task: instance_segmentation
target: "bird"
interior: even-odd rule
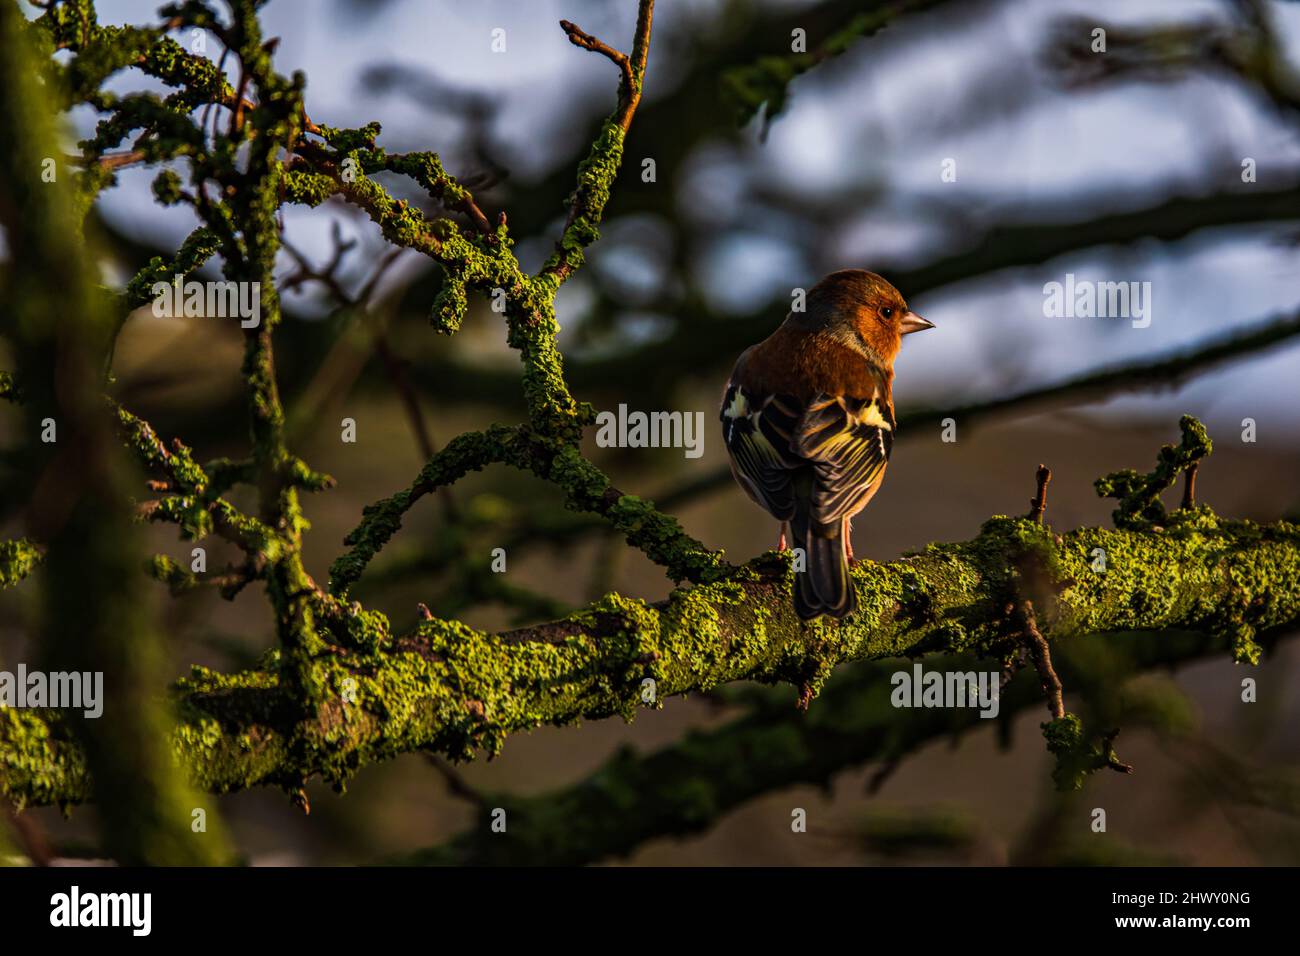
[[[807,291],[801,309],[792,309],[771,336],[745,350],[737,360],[723,396],[720,418],[733,476],[748,496],[782,524],[778,550],[786,550],[787,531],[796,549],[802,549],[802,571],[796,551],[794,609],[802,621],[825,615],[838,620],[855,611],[857,600],[848,569],[853,558],[849,532],[851,519],[867,505],[881,485],[894,439],[896,423],[892,398],[893,367],[903,336],[935,326],[909,309],[901,293],[881,275],[856,268],[830,273]]]

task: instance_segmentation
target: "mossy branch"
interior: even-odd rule
[[[806,715],[793,720],[788,703],[773,692],[725,694],[723,703],[748,706],[749,712],[719,727],[694,731],[663,749],[641,754],[625,747],[577,783],[526,796],[494,792],[478,793],[476,822],[440,845],[404,854],[391,861],[411,865],[583,865],[623,857],[652,840],[704,833],[731,811],[758,797],[802,785],[831,788],[837,775],[868,763],[879,765],[868,784],[873,794],[900,764],[930,744],[988,730],[999,732],[1005,745],[1015,717],[1042,704],[1038,682],[1024,672],[1001,688],[997,720],[984,720],[977,708],[918,708],[903,710],[893,706],[894,674],[911,666],[903,660],[852,665],[836,676]],[[1132,699],[1114,673],[1139,673],[1151,667],[1179,667],[1225,652],[1225,641],[1205,634],[1167,632],[1129,633],[1087,639],[1094,645],[1076,655],[1061,654],[1060,673],[1072,686],[1102,683],[1114,696]],[[927,659],[927,670],[968,673],[988,666],[972,656],[937,656]],[[506,809],[510,825],[507,837],[494,832],[485,820],[496,806]],[[1164,730],[1172,718],[1159,708],[1143,723]]]
[[[931,545],[920,553],[889,563],[861,562],[853,571],[861,607],[838,627],[802,626],[790,608],[791,575],[782,556],[771,552],[715,582],[678,589],[654,605],[612,594],[564,620],[494,636],[455,622],[428,620],[409,633],[393,637],[383,616],[353,608],[332,635],[332,650],[319,661],[321,704],[308,716],[291,707],[277,654],[260,669],[228,676],[198,668],[174,690],[180,719],[172,735],[173,750],[197,785],[220,793],[262,784],[295,788],[317,774],[340,787],[362,766],[406,752],[428,751],[459,759],[499,751],[510,734],[536,727],[620,715],[630,720],[642,708],[646,680],[653,680],[656,701],[741,680],[792,683],[803,696],[816,691],[834,666],[848,661],[941,653],[974,653],[996,659],[1013,653],[1020,639],[1006,627],[1002,608],[1021,585],[1008,558],[1033,548],[1053,567],[1051,600],[1040,604],[1038,622],[1055,643],[1099,633],[1145,630],[1195,631],[1224,640],[1230,619],[1258,634],[1300,623],[1300,527],[1284,522],[1266,525],[1218,520],[1205,508],[1156,532],[1084,528],[1058,537],[1029,519],[993,517],[972,541]],[[0,789],[22,803],[78,802],[91,793],[82,758],[55,717],[11,710],[0,725]],[[1094,570],[1098,548],[1108,555],[1104,572]]]
[[[1098,479],[1094,484],[1100,496],[1119,499],[1119,506],[1112,514],[1117,527],[1137,529],[1163,525],[1167,518],[1167,511],[1158,496],[1173,485],[1181,473],[1195,467],[1199,460],[1211,452],[1212,444],[1203,425],[1191,416],[1183,416],[1180,422],[1182,437],[1179,445],[1164,445],[1160,450],[1156,467],[1152,472],[1142,475],[1130,469],[1112,473]]]
[[[856,14],[811,50],[805,49],[808,38],[804,37],[804,49],[797,49],[791,41],[792,52],[761,57],[756,62],[730,68],[720,77],[725,95],[735,113],[738,125],[744,125],[760,112],[764,114],[764,131],[785,110],[790,94],[790,85],[795,79],[823,62],[846,53],[858,40],[874,35],[885,28],[901,15],[942,3],[947,0],[903,0],[897,3],[883,4],[871,11]]]
[[[730,567],[720,555],[685,533],[675,519],[658,511],[653,503],[621,492],[600,470],[569,445],[542,437],[527,427],[496,426],[486,431],[461,434],[432,457],[410,488],[366,507],[362,522],[344,540],[352,547],[331,566],[331,592],[341,597],[360,576],[367,564],[400,528],[402,516],[424,496],[490,464],[505,463],[532,474],[560,488],[568,508],[600,517],[652,560],[664,567],[671,580],[709,581],[718,577]]]

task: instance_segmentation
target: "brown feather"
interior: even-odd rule
[[[787,321],[767,339],[746,351],[738,362],[732,379],[753,395],[788,394],[806,403],[818,394],[839,395],[866,400],[879,395],[892,406],[892,369],[875,365],[826,331],[810,332],[799,329]]]
[[[804,312],[790,312],[780,327],[767,339],[747,351],[738,362],[732,378],[754,394],[791,394],[806,402],[818,393],[866,399],[878,394],[892,407],[893,362],[901,346],[900,321],[908,306],[899,292],[884,278],[863,270],[845,270],[828,275],[808,291]]]

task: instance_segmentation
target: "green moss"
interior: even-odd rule
[[[1008,581],[1005,546],[1039,542],[1039,533],[1010,519],[993,519],[972,542],[939,546],[891,563],[861,562],[852,571],[861,596],[858,612],[838,625],[801,626],[790,609],[790,573],[764,556],[732,577],[676,590],[658,606],[615,594],[525,636],[494,636],[453,621],[430,620],[405,637],[392,637],[385,617],[358,607],[315,612],[333,636],[334,650],[312,652],[311,686],[318,695],[314,717],[289,718],[283,702],[285,657],[269,659],[258,672],[228,677],[198,670],[177,687],[189,715],[178,746],[198,748],[186,758],[206,784],[225,790],[255,782],[286,786],[318,772],[340,785],[361,765],[420,748],[463,758],[499,751],[508,735],[531,727],[618,715],[629,718],[641,707],[642,680],[654,679],[657,699],[744,679],[795,684],[809,701],[835,665],[850,660],[977,648],[993,656],[1014,642],[999,622],[998,605]],[[1238,622],[1263,631],[1300,620],[1300,540],[1293,526],[1220,523],[1218,530],[1159,533],[1083,529],[1063,536],[1055,551],[1070,582],[1039,623],[1055,642],[1101,631],[1221,629],[1223,596],[1239,592]],[[1069,721],[1051,728],[1048,745],[1061,755],[1060,780],[1071,785],[1114,754]],[[1114,580],[1087,570],[1094,544],[1111,551]],[[209,721],[243,729],[217,740]],[[355,703],[340,699],[346,680],[355,681]],[[1180,584],[1169,588],[1171,568]],[[1232,637],[1222,630],[1225,650]]]
[[[0,371],[0,398],[16,403],[21,402],[21,395],[20,390],[14,377],[11,373],[4,371]]]
[[[124,303],[128,309],[135,309],[152,302],[155,297],[153,287],[157,282],[172,283],[178,274],[187,279],[220,250],[221,243],[217,235],[207,228],[201,227],[190,234],[182,243],[175,257],[170,261],[156,255],[127,284]],[[155,183],[155,191],[159,188],[158,183],[167,174],[163,173]],[[172,188],[169,181],[160,188],[168,191]]]
[[[1119,499],[1119,505],[1112,515],[1117,528],[1142,529],[1165,524],[1168,514],[1158,495],[1173,485],[1180,473],[1211,453],[1212,444],[1204,426],[1192,416],[1184,415],[1179,422],[1182,435],[1180,445],[1163,445],[1159,452],[1155,470],[1142,476],[1129,468],[1097,479],[1095,486],[1099,496]]]
[[[329,144],[341,153],[346,154],[365,149],[373,149],[379,136],[382,132],[382,126],[377,122],[372,122],[359,129],[343,129],[326,126],[320,126],[321,134]]]
[[[579,166],[576,189],[567,202],[574,211],[559,241],[557,250],[546,263],[539,277],[557,287],[561,275],[580,268],[584,262],[583,248],[599,239],[598,226],[623,159],[624,130],[612,119],[602,126],[588,155]],[[547,288],[552,297],[555,288]]]
[[[872,35],[885,27],[899,13],[895,8],[885,7],[877,11],[855,15],[814,49],[803,52],[762,56],[752,63],[730,68],[722,73],[721,84],[724,95],[735,112],[737,125],[744,125],[763,110],[768,124],[785,110],[790,94],[790,85],[796,78],[827,59],[841,54],[861,38]]]
[[[169,446],[160,438],[149,424],[120,406],[114,406],[121,431],[128,445],[143,464],[166,474],[176,485],[178,490],[201,495],[208,485],[208,479],[202,468],[195,462],[189,449],[182,443],[175,441]]]
[[[555,451],[545,477],[564,491],[567,506],[573,509],[601,514],[636,547],[665,569],[671,580],[705,582],[720,578],[731,569],[720,553],[710,550],[685,533],[676,519],[657,510],[652,502],[632,495],[614,495],[609,479],[576,448],[565,446]]]
[[[0,708],[0,792],[20,810],[27,806],[60,805],[67,807],[87,800],[90,795],[89,775],[84,756],[78,747],[71,743],[60,718],[53,712],[13,708]]]
[[[188,569],[183,567],[166,555],[159,554],[154,556],[146,563],[146,573],[160,582],[166,584],[173,593],[178,593],[195,587],[198,583],[197,577]]]
[[[1067,713],[1041,725],[1048,749],[1057,760],[1052,776],[1058,790],[1065,791],[1076,791],[1082,788],[1084,782],[1089,775],[1110,766],[1121,766],[1111,742],[1113,737],[1099,741],[1089,741],[1081,720],[1075,715]]]
[[[344,540],[351,549],[334,561],[330,573],[330,592],[341,597],[360,576],[369,562],[400,528],[403,515],[423,496],[493,462],[507,460],[513,453],[512,447],[519,437],[518,430],[503,426],[494,426],[484,431],[460,434],[428,461],[411,487],[365,507],[361,523]]]
[[[321,173],[292,169],[285,172],[282,178],[285,199],[287,203],[304,205],[314,208],[322,204],[339,190],[332,176]]]
[[[0,588],[11,588],[31,574],[43,559],[43,554],[38,545],[27,539],[0,541]]]
[[[437,332],[449,335],[459,331],[468,309],[468,300],[465,282],[454,273],[447,276],[434,299],[431,311],[431,323]]]
[[[164,170],[156,176],[151,186],[153,194],[160,204],[167,206],[176,205],[181,201],[183,193],[181,180],[178,174],[172,170]]]

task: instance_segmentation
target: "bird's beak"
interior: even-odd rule
[[[928,329],[935,328],[934,324],[930,322],[914,312],[908,311],[903,316],[900,323],[901,334],[904,335]]]

